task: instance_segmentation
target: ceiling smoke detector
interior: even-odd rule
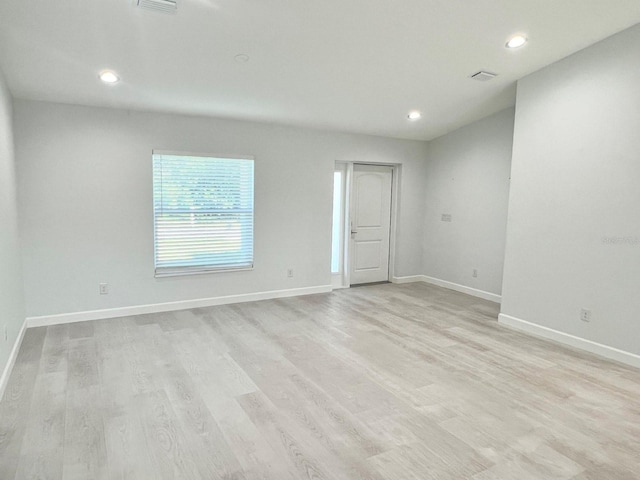
[[[469,78],[471,78],[478,81],[487,81],[492,79],[496,77],[498,75],[497,74],[489,72],[484,71],[480,71],[470,76],[472,77]]]
[[[177,10],[177,0],[134,0],[134,4],[139,7],[144,9],[151,10],[163,13],[171,14],[175,14]]]

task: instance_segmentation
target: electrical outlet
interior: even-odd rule
[[[580,313],[580,319],[584,322],[590,322],[591,318],[591,311],[583,308]]]
[[[109,293],[109,288],[107,283],[100,283],[99,286],[99,291],[100,295],[105,295]]]
[[[475,279],[476,278],[478,277],[478,273],[477,269],[473,269],[472,275]]]
[[[450,214],[444,214],[444,212],[441,216],[441,221],[446,222],[451,222],[452,220],[452,215]]]
[[[293,269],[289,268],[288,270],[287,268],[287,277],[292,278],[294,274],[293,273]]]

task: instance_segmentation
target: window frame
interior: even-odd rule
[[[342,164],[335,164],[333,182],[334,187],[333,196],[332,225],[332,238],[331,273],[334,276],[342,276],[344,272],[344,262],[345,214],[346,170],[346,165]],[[339,188],[337,193],[335,189],[335,178],[336,174],[340,174]],[[333,259],[337,260],[338,266],[338,271],[333,271]],[[336,195],[338,202],[338,218],[336,218],[336,203],[335,205]],[[337,219],[337,232],[334,228],[336,224]],[[337,246],[337,250],[333,249]],[[337,259],[335,256],[337,253]]]
[[[158,278],[191,275],[196,275],[231,272],[248,271],[254,270],[255,258],[255,157],[250,155],[222,154],[217,154],[196,152],[165,150],[158,150],[154,149],[151,156],[152,192],[153,242],[154,277]],[[172,267],[161,267],[159,272],[157,263],[157,239],[156,235],[157,231],[157,223],[155,189],[155,184],[156,172],[153,157],[157,155],[177,156],[192,157],[200,157],[212,159],[241,160],[249,160],[253,162],[252,182],[251,186],[252,192],[252,199],[251,210],[252,214],[251,257],[251,264],[239,266],[225,265],[217,267],[211,265],[191,266],[187,265]]]

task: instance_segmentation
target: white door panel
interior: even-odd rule
[[[351,218],[351,284],[358,284],[389,280],[389,241],[391,210],[392,167],[384,166],[354,165],[353,178],[353,196]]]
[[[358,241],[357,243],[358,247],[356,251],[355,260],[355,269],[359,271],[374,269],[380,269],[381,265],[380,257],[381,241]]]
[[[355,181],[357,182],[356,191],[357,198],[355,204],[357,210],[356,215],[358,228],[363,228],[380,227],[382,220],[382,197],[384,194],[383,176],[375,173],[367,173],[361,172],[360,175],[356,174]]]

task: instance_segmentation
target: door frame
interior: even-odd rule
[[[341,242],[342,250],[342,258],[341,273],[332,275],[332,289],[347,288],[351,287],[351,268],[352,256],[350,250],[350,242],[351,220],[353,200],[353,177],[354,165],[377,166],[383,166],[390,167],[392,172],[391,191],[391,208],[389,250],[389,264],[388,281],[392,281],[395,273],[397,232],[397,224],[401,170],[402,165],[394,163],[349,161],[337,160],[334,167],[334,171],[339,168],[343,168],[346,173],[345,178],[345,184],[343,189],[342,214],[343,221]]]

